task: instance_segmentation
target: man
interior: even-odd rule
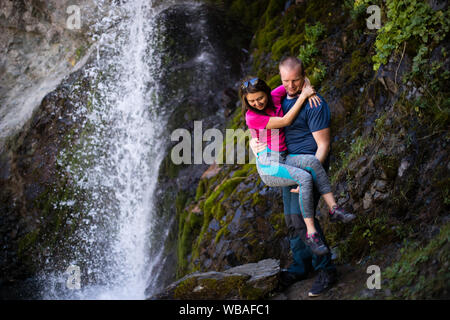
[[[336,267],[332,264],[330,252],[321,256],[314,255],[305,243],[306,226],[299,206],[298,191],[290,187],[282,187],[285,218],[289,233],[289,239],[294,261],[287,270],[283,270],[281,276],[282,285],[286,286],[298,280],[305,278],[311,267],[319,273],[309,293],[309,296],[314,297],[319,295],[332,286],[336,279]],[[297,154],[313,154],[322,164],[327,172],[329,165],[329,155],[331,142],[330,137],[330,111],[327,104],[320,95],[320,104],[316,107],[311,107],[309,101],[302,109],[294,122],[289,126],[285,128],[285,137],[289,155],[286,161],[287,165],[294,165],[293,158]],[[295,57],[286,57],[278,64],[282,83],[288,95],[281,100],[283,112],[285,115],[295,103],[300,93],[305,80],[305,73],[301,60]],[[252,138],[250,144],[255,154],[265,148],[267,145]],[[315,217],[314,224],[326,246],[329,249],[318,221]],[[314,210],[316,210],[320,195],[315,188],[314,193]]]

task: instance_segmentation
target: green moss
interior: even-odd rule
[[[339,225],[333,224],[328,221],[324,222],[323,229],[330,247],[337,247],[338,253],[338,263],[346,263],[358,260],[365,256],[373,254],[380,248],[387,243],[394,241],[398,238],[398,234],[394,232],[392,227],[396,225],[396,221],[392,220],[386,212],[380,214],[374,213],[363,216],[358,216],[351,226],[347,225]]]
[[[231,122],[227,124],[227,128],[233,129],[235,130],[241,128],[245,128],[245,122],[242,116],[242,113],[241,108],[237,108],[233,113]]]
[[[255,17],[260,17],[264,12],[267,7],[269,0],[255,1],[235,0],[231,2],[230,8],[226,11],[234,18],[240,21],[244,26],[249,28],[253,31],[256,29],[260,21],[259,19],[255,19]]]
[[[264,291],[261,289],[256,287],[248,286],[243,286],[240,291],[240,294],[243,299],[248,300],[256,300],[264,298]]]
[[[275,235],[273,236],[277,237],[285,235],[287,230],[286,229],[285,219],[284,212],[279,212],[281,213],[273,213],[271,214],[269,219],[270,223],[274,229],[275,231]]]
[[[36,229],[32,231],[23,236],[18,242],[18,255],[21,259],[23,257],[23,253],[29,248],[34,246],[35,245],[39,235],[40,229]]]
[[[256,165],[249,163],[242,165],[242,168],[234,172],[233,177],[247,177],[252,174],[256,172]]]
[[[256,46],[259,48],[265,48],[273,44],[274,41],[279,34],[279,30],[278,27],[279,21],[278,23],[277,19],[273,19],[266,24],[266,27],[260,30],[256,33]]]
[[[224,236],[228,235],[230,232],[228,228],[228,224],[224,226],[217,232],[215,239],[215,243],[218,243],[221,237]]]
[[[54,248],[60,239],[67,239],[73,234],[79,225],[79,221],[84,218],[84,209],[82,205],[88,197],[85,191],[70,184],[66,177],[50,186],[34,200],[33,205],[40,213],[42,218],[45,219],[45,229],[41,228],[41,236],[38,240],[40,243],[39,247],[45,247]],[[71,206],[64,205],[68,201],[74,202]],[[75,212],[78,217],[74,218]]]
[[[198,201],[205,193],[206,192],[208,183],[206,179],[201,179],[199,182],[199,183],[196,190],[195,201]]]
[[[382,139],[386,133],[386,129],[385,126],[386,120],[388,117],[388,113],[383,113],[375,120],[375,124],[374,131],[378,140],[382,140]]]
[[[174,298],[177,299],[185,299],[187,295],[193,292],[197,282],[195,278],[192,277],[185,280],[180,283],[176,288],[174,294]]]
[[[358,136],[355,141],[351,143],[350,150],[347,152],[343,150],[339,152],[339,164],[335,167],[339,168],[335,172],[331,172],[331,176],[330,181],[333,185],[338,179],[343,178],[350,174],[348,171],[348,167],[351,162],[354,161],[364,153],[367,147],[372,145],[375,139],[370,136]]]
[[[177,253],[178,262],[177,269],[177,276],[179,277],[183,275],[187,270],[188,263],[187,258],[192,249],[192,243],[199,231],[202,224],[202,216],[196,214],[187,210],[185,210],[186,204],[189,198],[187,193],[182,192],[178,193],[175,202],[176,211],[178,222],[178,230]]]
[[[341,77],[346,80],[342,85],[347,86],[352,85],[353,82],[358,80],[358,77],[365,72],[365,67],[370,61],[370,56],[362,53],[357,49],[352,52],[352,55],[350,61],[344,64],[341,70]]]
[[[75,54],[76,61],[79,61],[86,53],[87,48],[83,45],[80,46],[80,47],[76,49]]]
[[[193,262],[199,257],[199,248],[207,235],[208,225],[214,217],[217,221],[221,221],[223,216],[226,214],[226,210],[222,203],[229,198],[238,184],[245,180],[252,170],[252,164],[246,164],[239,170],[235,172],[233,177],[223,180],[213,191],[202,193],[203,187],[198,186],[198,195],[202,194],[205,200],[199,200],[198,207],[204,212],[200,215],[185,210],[179,219],[179,235],[177,255],[178,255],[178,265],[177,278],[196,268]],[[225,224],[216,236],[217,241],[228,232]],[[215,177],[219,181],[228,175],[230,168]],[[207,182],[205,178],[205,182],[199,182],[205,184],[205,188],[212,185],[211,181]],[[188,264],[187,257],[190,253],[192,263]]]
[[[246,179],[246,177],[233,177],[223,182],[206,200],[204,206],[204,210],[205,216],[209,216],[213,213],[212,210],[216,204],[217,198],[226,199],[234,190],[239,183]]]
[[[269,79],[267,83],[269,87],[273,89],[277,87],[282,84],[281,79],[281,77],[279,73],[277,73],[277,74]]]
[[[419,242],[415,242],[407,244],[401,250],[401,256],[399,260],[394,263],[384,271],[382,276],[386,277],[389,281],[387,283],[390,289],[394,292],[396,297],[400,299],[429,299],[441,297],[448,289],[450,281],[450,273],[448,267],[448,261],[450,261],[450,224],[446,223],[441,229],[439,234],[427,244],[423,245]]]
[[[171,154],[168,154],[164,159],[161,164],[160,171],[162,176],[172,179],[177,177],[180,170],[183,166],[182,164],[178,165],[174,164],[171,158]]]
[[[179,233],[177,245],[177,255],[178,259],[177,272],[177,276],[179,277],[186,273],[188,269],[188,263],[187,259],[188,255],[192,252],[192,244],[196,236],[199,232],[200,228],[202,224],[202,217],[188,211],[184,211],[181,216],[179,222]]]
[[[218,299],[226,299],[237,298],[245,300],[255,300],[264,298],[264,290],[252,286],[246,283],[246,276],[227,276],[221,279],[211,279],[213,278],[200,279],[193,277],[186,279],[178,285],[174,292],[174,299],[197,299],[201,300]]]
[[[301,44],[304,40],[304,34],[293,34],[293,35],[282,37],[276,40],[273,44],[271,48],[272,58],[273,60],[278,61],[283,57],[281,56],[288,54],[295,55],[299,49]]]
[[[199,299],[203,300],[208,299],[227,299],[234,297],[238,297],[244,299],[248,298],[244,295],[251,292],[248,288],[245,282],[245,277],[241,276],[228,276],[221,279],[214,279],[210,278],[202,279],[198,279],[194,277],[189,278],[180,283],[175,290],[174,295],[174,299]],[[197,288],[203,288],[200,290],[193,291]]]
[[[220,210],[222,201],[229,197],[239,183],[246,179],[246,177],[234,177],[224,181],[205,201],[203,208],[204,214],[204,219],[203,226],[202,230],[206,230],[212,217],[216,217],[216,221],[221,219],[220,215],[224,212]]]

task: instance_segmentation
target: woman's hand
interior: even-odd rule
[[[308,100],[311,108],[319,106],[321,101],[320,99],[315,92],[312,95],[308,96]],[[306,77],[305,76],[304,83],[304,87],[306,86],[310,86],[313,88],[312,84],[311,86],[310,80]]]
[[[312,96],[313,95],[315,95],[315,91],[313,87],[305,82],[302,89],[301,93],[305,98],[306,99]]]

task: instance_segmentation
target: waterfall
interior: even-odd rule
[[[30,207],[36,205],[35,216],[27,215],[17,218],[24,230],[18,245],[21,260],[8,262],[12,267],[29,268],[24,274],[30,277],[4,288],[2,294],[8,297],[8,287],[13,289],[12,296],[40,299],[144,299],[158,292],[164,284],[174,279],[176,271],[176,255],[173,242],[176,216],[175,201],[180,190],[185,194],[190,193],[208,165],[183,166],[175,178],[159,167],[169,153],[171,131],[181,127],[190,129],[194,120],[202,120],[205,128],[224,128],[224,114],[220,108],[221,92],[234,81],[239,67],[239,52],[225,41],[229,35],[222,21],[222,12],[201,2],[177,0],[168,1],[150,0],[90,0],[97,6],[90,25],[82,36],[91,37],[92,44],[77,71],[63,78],[57,88],[50,92],[39,92],[45,97],[31,119],[42,116],[42,126],[49,124],[48,141],[37,141],[44,151],[49,147],[50,174],[43,179],[43,191],[37,189]],[[47,121],[46,116],[65,124],[55,127]],[[31,120],[24,127],[24,132],[35,129]],[[40,113],[41,109],[47,102],[49,108]],[[35,179],[26,172],[27,178]]]
[[[46,285],[42,291],[43,299],[143,299],[145,290],[152,275],[152,268],[158,256],[150,258],[148,253],[154,251],[149,240],[153,225],[153,197],[156,186],[159,166],[162,160],[165,137],[161,138],[167,118],[159,103],[158,78],[160,63],[158,51],[158,35],[154,24],[157,11],[149,0],[133,0],[112,5],[104,1],[98,1],[99,12],[104,11],[102,20],[92,27],[96,50],[96,61],[85,68],[85,75],[95,80],[95,87],[88,95],[88,105],[78,105],[75,117],[82,125],[84,133],[77,143],[66,150],[62,150],[58,161],[65,166],[66,172],[79,189],[87,192],[88,198],[82,203],[77,204],[84,209],[78,216],[81,226],[69,240],[71,253],[62,265],[80,267],[81,289],[68,292],[65,286],[68,275],[60,271],[45,275],[43,281]],[[47,263],[51,268],[52,258]]]

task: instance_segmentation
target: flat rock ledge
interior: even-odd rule
[[[270,259],[266,259],[258,262],[241,265],[221,272],[212,271],[201,273],[198,272],[190,274],[171,284],[159,293],[148,298],[151,300],[210,300],[251,300],[262,299],[270,292],[277,288],[279,282],[280,264],[280,260]]]

